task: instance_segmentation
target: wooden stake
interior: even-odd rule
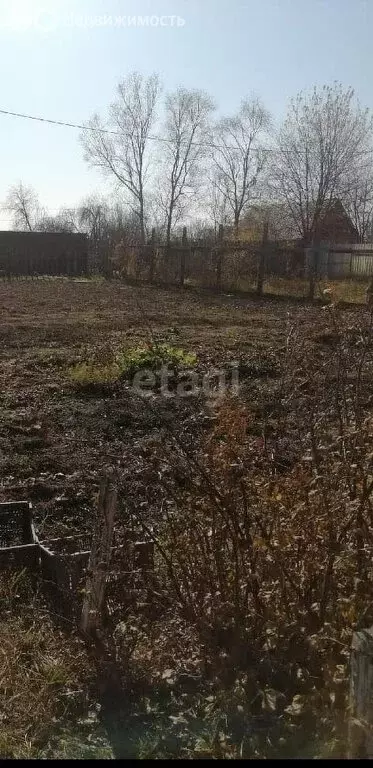
[[[117,495],[117,490],[110,477],[105,477],[101,484],[98,503],[97,520],[92,540],[92,545],[88,567],[88,574],[80,625],[81,630],[88,635],[94,633],[100,624],[105,594],[105,589],[110,559],[114,527],[114,523]]]
[[[216,268],[216,287],[220,292],[222,285],[222,270],[223,252],[224,230],[223,225],[219,225],[218,236],[218,254]]]
[[[348,755],[349,759],[358,758],[373,758],[373,626],[372,628],[354,632],[352,641],[350,665],[350,689],[348,743]]]
[[[184,285],[185,275],[186,260],[186,256],[188,249],[188,245],[187,228],[184,226],[182,234],[182,247],[180,253],[180,285],[182,286]]]
[[[268,235],[269,223],[267,219],[263,226],[263,230],[262,241],[260,249],[258,266],[257,283],[257,287],[256,292],[258,296],[262,296],[266,264],[266,259],[268,243]]]
[[[154,280],[155,260],[155,249],[156,233],[155,228],[152,228],[151,235],[150,245],[149,274],[149,280],[151,284]]]

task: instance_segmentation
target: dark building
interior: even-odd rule
[[[85,234],[65,233],[0,231],[0,271],[4,274],[12,276],[23,275],[63,275],[74,276],[87,274],[88,268],[88,238]]]
[[[359,242],[359,234],[352,222],[343,205],[339,199],[335,199],[331,204],[325,214],[321,217],[315,233],[315,239],[319,242],[323,241],[336,244],[353,244]]]

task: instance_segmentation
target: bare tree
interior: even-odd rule
[[[209,181],[206,193],[207,205],[207,216],[212,219],[215,236],[217,236],[220,225],[225,225],[229,223],[229,214],[226,196],[222,192],[215,176],[213,176]]]
[[[261,239],[262,237],[264,226],[268,225],[268,235],[271,240],[281,240],[292,239],[296,237],[296,233],[294,223],[288,213],[286,206],[282,203],[270,202],[264,200],[249,207],[242,219],[241,224],[244,229],[252,233],[254,238]]]
[[[100,244],[107,238],[108,230],[108,224],[109,208],[107,202],[97,196],[91,195],[84,200],[78,208],[77,215],[80,230],[87,234],[91,242],[94,252],[97,252]]]
[[[173,227],[186,211],[187,205],[196,189],[201,173],[201,162],[207,154],[206,137],[210,130],[210,115],[215,107],[209,95],[200,90],[188,90],[180,86],[175,92],[167,95],[165,104],[166,114],[164,137],[164,142],[159,200],[160,206],[164,214],[166,235],[166,243],[169,244]]]
[[[359,241],[362,243],[370,241],[373,234],[373,168],[365,175],[357,174],[355,181],[348,190],[343,199],[344,206],[359,236]]]
[[[37,194],[32,187],[27,187],[20,182],[10,188],[6,200],[4,208],[12,215],[14,227],[19,230],[26,230],[30,231],[34,230],[36,222],[41,213]]]
[[[188,235],[191,241],[195,242],[199,242],[205,245],[215,245],[217,232],[214,225],[212,225],[210,219],[197,218],[196,217],[188,228]]]
[[[76,210],[63,208],[59,212],[54,215],[47,212],[40,212],[39,216],[35,222],[34,226],[34,230],[40,232],[72,233],[81,231],[77,223],[77,219]]]
[[[149,139],[156,115],[156,110],[160,87],[158,76],[153,75],[145,80],[139,73],[132,73],[118,85],[116,101],[110,106],[108,122],[104,123],[98,115],[94,115],[85,128],[82,137],[86,160],[91,166],[99,168],[108,176],[115,180],[120,187],[126,190],[133,205],[133,209],[139,219],[142,242],[145,242],[145,227],[146,185],[149,161]]]
[[[344,199],[353,187],[366,161],[371,132],[371,122],[368,112],[355,103],[353,89],[345,90],[336,82],[333,86],[325,86],[320,90],[315,88],[310,95],[301,93],[291,103],[288,115],[278,137],[278,151],[273,167],[273,179],[277,198],[285,202],[300,235],[305,243],[311,243],[317,236],[319,224],[331,205],[337,198]]]
[[[242,214],[246,211],[248,207],[258,195],[258,185],[265,166],[266,152],[261,148],[260,144],[270,127],[270,117],[268,112],[257,98],[243,100],[240,110],[236,116],[223,118],[216,124],[213,157],[215,169],[216,184],[225,200],[233,218],[235,229],[237,233]]]
[[[124,238],[127,244],[130,244],[134,245],[139,243],[141,239],[141,235],[138,218],[132,211],[128,211],[118,200],[109,208],[108,219],[108,227],[111,241],[116,242]]]

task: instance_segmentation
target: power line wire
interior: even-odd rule
[[[132,133],[124,131],[120,132],[96,126],[85,125],[36,116],[0,109],[0,114],[55,125],[100,133],[104,133],[119,136],[125,135],[132,138]],[[286,154],[300,154],[298,151],[278,149],[274,147],[256,147],[251,149],[251,152],[262,152]],[[205,142],[192,142],[191,145],[221,150],[233,149],[207,141]],[[157,141],[161,143],[173,143],[172,140],[159,136],[149,135],[148,140]],[[359,152],[359,156],[368,155],[372,155],[373,149],[367,149]]]
[[[63,126],[81,129],[86,129],[95,130],[102,133],[109,133],[113,134],[118,135],[118,132],[112,131],[108,129],[90,128],[87,126],[82,125],[53,119],[36,116],[0,109],[0,113],[3,114],[21,118]]]
[[[56,125],[84,130],[88,130],[94,132],[103,133],[120,136],[125,135],[131,138],[132,134],[124,131],[120,132],[95,126],[79,124],[31,115],[0,109],[0,114],[46,123]],[[221,150],[225,150],[228,148],[208,141],[204,142],[192,142],[192,146],[198,146]],[[172,140],[162,137],[149,134],[148,139],[153,141],[157,141],[161,143],[173,143]],[[278,152],[277,148],[263,147],[255,147],[250,151],[274,152]]]

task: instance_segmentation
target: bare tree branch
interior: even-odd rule
[[[267,157],[265,151],[260,149],[259,143],[269,129],[270,123],[270,115],[258,99],[247,99],[242,102],[240,112],[235,116],[221,119],[217,124],[215,130],[216,138],[213,159],[215,170],[216,186],[231,212],[236,230],[238,229],[241,217],[248,207],[258,195],[258,183],[262,176]]]
[[[102,132],[105,127],[98,115],[94,115],[83,132],[82,141],[87,162],[92,166],[100,169],[120,186],[125,189],[133,203],[133,209],[139,220],[142,242],[145,242],[146,196],[146,187],[149,158],[149,136],[154,123],[160,87],[158,76],[154,75],[145,80],[139,73],[133,73],[119,84],[117,91],[117,100],[110,106],[108,126],[115,132],[111,134]]]
[[[209,96],[200,90],[189,90],[180,87],[173,93],[167,95],[166,102],[166,120],[164,136],[165,140],[158,199],[165,218],[166,241],[169,245],[172,230],[174,226],[180,219],[185,210],[187,200],[195,193],[201,174],[201,162],[208,153],[203,143],[209,131],[209,122],[214,106]]]
[[[285,203],[304,242],[309,244],[317,236],[319,224],[325,214],[336,199],[344,201],[354,187],[366,164],[366,152],[369,145],[371,132],[371,121],[367,112],[354,103],[354,93],[352,89],[344,90],[337,82],[332,86],[325,86],[319,91],[316,87],[310,95],[301,93],[291,103],[288,115],[278,135],[278,153],[272,169],[273,184],[276,198]]]
[[[13,215],[13,224],[16,229],[22,230],[33,231],[37,220],[40,215],[40,207],[37,194],[32,187],[24,186],[22,182],[11,187],[7,196],[4,208]]]
[[[348,191],[343,200],[345,208],[351,219],[351,220],[359,235],[359,241],[362,243],[371,241],[373,233],[373,168],[365,175],[357,175],[355,182]]]

